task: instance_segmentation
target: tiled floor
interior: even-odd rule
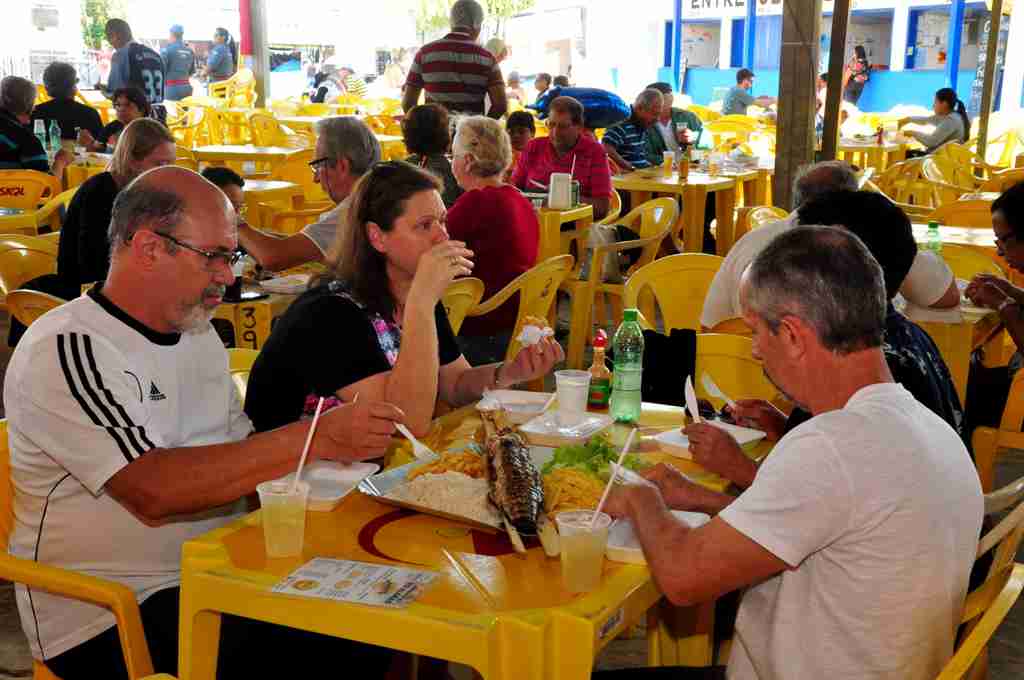
[[[31,677],[31,662],[25,638],[21,630],[10,583],[0,582],[0,680]],[[990,680],[1016,680],[1024,677],[1024,605],[1019,601],[998,631],[990,647]],[[641,637],[613,641],[599,657],[596,663],[598,669],[636,668],[644,665],[646,658],[646,641]],[[1024,451],[1009,453],[1001,457],[997,469],[997,482],[1001,485],[1024,475]],[[5,374],[10,352],[6,346],[7,326],[6,315],[0,312],[0,382]],[[1024,562],[1024,548],[1017,559]]]

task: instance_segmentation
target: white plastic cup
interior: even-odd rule
[[[597,521],[592,523],[595,511],[591,510],[575,510],[559,513],[555,518],[559,534],[562,573],[564,588],[574,594],[589,592],[597,588],[600,583],[611,518],[607,513],[597,513]]]
[[[555,372],[557,400],[558,404],[557,418],[560,426],[571,426],[576,424],[582,419],[587,407],[591,375],[588,371],[576,370],[561,370]]]
[[[309,483],[299,481],[293,494],[291,489],[292,485],[291,481],[267,481],[256,486],[261,506],[261,514],[267,558],[280,558],[300,556],[303,548],[306,511],[309,491]]]
[[[667,177],[672,175],[675,162],[675,152],[671,151],[665,151],[663,154],[663,166],[664,175]]]

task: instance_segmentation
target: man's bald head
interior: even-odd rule
[[[794,181],[793,196],[793,202],[794,208],[798,208],[802,205],[822,195],[837,191],[858,191],[858,181],[855,171],[848,163],[841,161],[824,161],[806,166],[799,171]]]
[[[174,166],[164,166],[147,171],[130,183],[115,199],[108,234],[112,254],[129,242],[137,231],[144,228],[161,234],[173,235],[180,224],[187,218],[199,218],[198,223],[227,221],[234,222],[233,207],[220,189],[200,175],[188,169]]]

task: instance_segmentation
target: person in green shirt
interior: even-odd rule
[[[663,94],[665,102],[661,115],[654,125],[647,129],[645,137],[646,147],[645,153],[652,166],[661,166],[664,152],[678,150],[681,138],[691,145],[697,145],[702,131],[702,124],[697,115],[689,111],[673,107],[673,95],[671,86],[664,82],[656,82],[647,87],[657,90]]]

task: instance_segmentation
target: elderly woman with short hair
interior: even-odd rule
[[[0,169],[15,170],[22,169],[49,172],[51,169],[47,154],[41,143],[34,135],[29,127],[37,93],[35,84],[25,79],[15,76],[7,76],[0,81],[0,135],[6,140],[0,146]],[[65,166],[74,158],[61,149],[54,157],[52,171],[55,176],[61,177]]]
[[[464,242],[475,254],[474,274],[485,283],[485,300],[535,265],[538,252],[540,231],[538,219],[532,204],[513,186],[504,183],[504,177],[512,159],[512,150],[508,134],[499,122],[482,116],[461,119],[453,143],[453,174],[465,192],[447,212],[447,226],[451,238]],[[517,295],[498,308],[483,316],[466,318],[459,337],[460,347],[471,364],[476,365],[499,360],[503,357],[514,330],[518,307]]]

